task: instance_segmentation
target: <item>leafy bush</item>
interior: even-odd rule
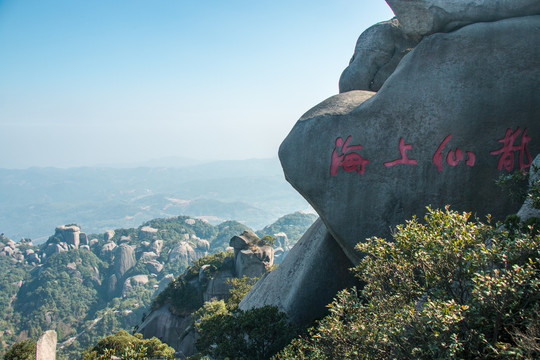
[[[170,304],[170,310],[176,314],[185,316],[190,314],[203,305],[202,289],[196,288],[192,283],[198,278],[201,267],[205,265],[209,265],[205,271],[208,278],[212,277],[215,272],[224,268],[232,263],[233,251],[222,252],[204,257],[196,261],[181,275],[169,283],[167,287],[155,298],[152,305],[152,309],[156,309],[166,304]]]
[[[36,356],[36,342],[32,339],[26,339],[12,345],[4,355],[4,360],[35,360]]]
[[[132,359],[143,360],[160,358],[161,359],[174,359],[174,349],[163,343],[158,339],[154,337],[150,339],[143,339],[141,334],[137,334],[131,335],[123,330],[119,330],[116,334],[108,336],[99,340],[97,344],[92,348],[84,351],[82,355],[82,360],[101,360],[110,359],[112,355],[121,357],[123,359]]]
[[[499,226],[469,221],[469,214],[452,212],[448,208],[435,211],[428,209],[424,225],[415,218],[403,225],[397,227],[393,243],[379,238],[371,238],[356,247],[366,255],[354,271],[366,285],[360,293],[354,289],[341,291],[329,308],[330,314],[309,331],[309,336],[296,339],[274,359],[412,359],[441,359],[456,358],[467,359],[490,358],[497,359],[536,358],[540,356],[538,341],[540,334],[538,323],[540,307],[540,237],[521,230],[510,232]]]
[[[215,359],[267,359],[278,351],[290,341],[296,334],[296,329],[287,320],[286,314],[278,311],[277,307],[270,306],[243,311],[236,309],[229,313],[216,313],[211,316],[207,314],[205,320],[196,324],[200,337],[196,343],[197,349],[202,349],[201,353]],[[216,307],[223,311],[222,307]]]

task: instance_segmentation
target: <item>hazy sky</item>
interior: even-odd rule
[[[319,102],[338,92],[338,79],[353,53],[355,42],[361,32],[374,23],[391,18],[393,14],[384,0],[91,0],[0,0],[0,167],[56,166],[63,167],[115,163],[134,163],[160,157],[177,156],[204,160],[260,158],[274,157],[281,142],[301,115]]]

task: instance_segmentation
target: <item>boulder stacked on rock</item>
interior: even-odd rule
[[[454,0],[387,0],[397,18],[373,27],[360,36],[352,61],[340,79],[340,94],[324,101],[307,112],[300,118],[280,147],[279,155],[286,179],[316,210],[331,236],[354,265],[363,256],[354,249],[356,244],[371,236],[389,237],[392,227],[414,216],[424,216],[427,206],[439,208],[449,204],[455,210],[494,215],[495,220],[518,210],[520,205],[494,183],[497,178],[515,171],[529,171],[533,156],[540,152],[540,2],[530,0]],[[248,306],[277,305],[283,309],[301,297],[293,294],[294,299],[256,294],[263,289],[279,288],[279,283],[302,272],[289,264],[290,273],[282,272],[282,277],[268,276],[246,296],[255,300]],[[297,260],[288,259],[287,263],[304,263],[310,260],[301,252],[290,252]],[[337,274],[348,262],[336,262],[334,266]],[[312,242],[320,244],[322,237],[313,237]]]
[[[500,175],[519,170],[527,170],[532,162],[531,154],[540,153],[540,95],[540,16],[523,16],[491,22],[473,23],[448,33],[436,33],[425,37],[405,56],[378,92],[352,91],[339,94],[308,111],[296,124],[280,147],[280,157],[286,178],[315,208],[331,233],[354,263],[359,260],[353,245],[369,236],[388,236],[392,227],[415,215],[422,216],[426,205],[441,207],[450,203],[454,209],[472,211],[482,214],[491,213],[497,218],[519,207],[495,185],[495,181]],[[414,1],[401,1],[413,5]]]

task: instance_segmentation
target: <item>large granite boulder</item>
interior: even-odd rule
[[[115,242],[110,241],[103,245],[100,251],[100,258],[104,261],[109,262],[113,260],[114,258],[114,250],[117,246]]]
[[[239,304],[240,309],[245,310],[266,305],[274,305],[287,314],[290,320],[298,324],[305,325],[325,314],[327,305],[339,290],[357,285],[357,282],[349,270],[353,265],[319,219],[310,227],[289,253],[280,266],[260,279],[251,289]]]
[[[122,279],[123,275],[136,264],[135,252],[132,247],[126,244],[121,244],[114,249],[114,272],[118,280]]]
[[[378,91],[382,86],[388,77],[392,74],[403,57],[417,45],[416,41],[404,34],[397,19],[393,19],[372,26],[362,33],[357,41],[354,53],[349,65],[343,72],[339,81],[339,93],[355,90],[361,90]]]
[[[495,21],[508,18],[540,14],[540,2],[535,0],[421,0],[386,0],[401,24],[405,33],[417,38],[438,32],[448,32],[472,23]]]
[[[472,24],[450,33],[437,33],[425,38],[406,56],[378,92],[352,91],[338,95],[322,103],[302,116],[280,147],[279,156],[287,179],[311,204],[353,263],[357,263],[360,257],[354,249],[355,243],[374,235],[388,237],[392,227],[416,215],[424,215],[426,204],[436,208],[450,204],[454,210],[472,211],[480,215],[490,213],[497,219],[518,209],[520,205],[508,197],[494,182],[500,175],[521,169],[526,171],[532,162],[531,155],[540,152],[540,30],[540,15]]]
[[[79,248],[80,238],[80,227],[73,225],[68,226],[62,225],[55,228],[55,235],[63,239],[62,241],[70,245],[71,245],[75,248]]]
[[[177,244],[171,251],[169,254],[169,262],[183,261],[189,264],[193,261],[197,260],[198,258],[196,253],[189,243],[182,241]]]
[[[264,274],[269,267],[273,265],[274,257],[274,251],[272,247],[264,244],[254,232],[246,229],[241,235],[231,237],[229,244],[234,250],[234,259],[235,273],[237,277],[241,277],[245,276],[252,277],[259,277]]]

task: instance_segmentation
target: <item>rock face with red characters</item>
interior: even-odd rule
[[[426,205],[441,207],[449,203],[453,209],[503,216],[520,208],[494,183],[498,176],[530,167],[533,156],[540,152],[540,16],[530,16],[469,25],[450,33],[437,33],[424,38],[400,63],[378,92],[352,91],[337,95],[305,114],[296,124],[281,146],[279,155],[287,179],[315,208],[332,234],[353,262],[359,260],[353,245],[369,236],[388,236],[392,227],[416,215],[423,216]]]
[[[520,208],[495,182],[499,177],[516,171],[529,171],[534,156],[540,152],[540,15],[539,1],[525,0],[506,1],[500,0],[386,0],[395,12],[397,19],[370,29],[359,40],[351,65],[341,77],[342,92],[316,106],[301,117],[280,147],[279,155],[286,178],[294,188],[306,198],[320,216],[329,233],[354,265],[362,256],[354,249],[357,243],[373,236],[390,238],[391,229],[414,216],[423,217],[427,207],[440,208],[450,203],[453,210],[470,211],[479,215],[492,214],[496,220],[515,212]],[[249,308],[270,303],[284,309],[294,295],[292,291],[283,291],[279,278],[267,276],[257,288],[280,292],[280,296],[272,299],[248,294],[247,299],[266,298],[259,301],[243,301],[240,307]],[[299,262],[307,269],[311,260],[302,257],[302,253],[290,251],[301,258],[282,263],[280,270],[290,276],[297,269],[292,264]],[[336,270],[346,265],[335,263]],[[377,75],[379,70],[392,74]],[[384,40],[379,46],[373,39]]]

